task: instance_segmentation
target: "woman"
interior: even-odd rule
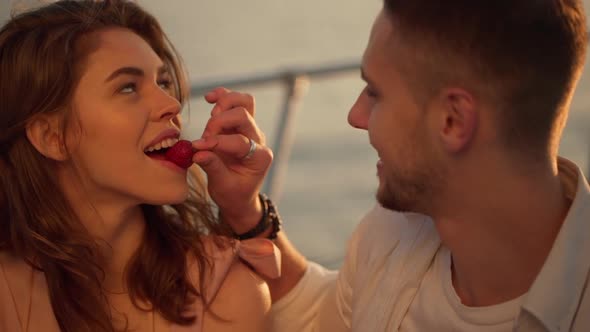
[[[251,269],[268,278],[278,275],[277,253],[272,242],[264,239],[230,240],[232,232],[215,218],[200,176],[167,160],[165,152],[179,140],[179,113],[187,96],[187,84],[178,57],[156,20],[131,1],[60,1],[14,17],[0,31],[0,249],[0,331],[264,331],[270,303],[267,285]],[[224,114],[209,126],[221,129],[192,144],[200,149],[191,159],[206,169],[224,167],[225,172],[214,172],[209,177],[209,191],[223,218],[265,218],[268,214],[261,211],[268,206],[257,199],[259,187],[273,156],[264,145],[264,138],[252,120],[253,98],[218,88],[206,96],[209,103],[243,105],[223,110]]]

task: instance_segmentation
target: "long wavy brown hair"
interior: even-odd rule
[[[172,70],[176,98],[184,105],[188,95],[186,76],[179,57],[155,18],[132,2],[120,0],[59,1],[13,17],[0,31],[0,250],[24,259],[34,268],[43,272],[47,281],[52,307],[59,325],[63,331],[114,331],[111,313],[102,284],[104,276],[96,240],[91,237],[73,211],[55,179],[52,162],[37,151],[26,137],[26,125],[38,114],[58,114],[63,121],[64,132],[72,115],[68,108],[74,89],[80,78],[84,60],[91,50],[80,47],[80,38],[89,33],[109,27],[121,27],[129,29],[143,38]],[[138,300],[147,302],[167,320],[182,325],[191,324],[196,318],[187,310],[206,288],[204,274],[211,269],[212,262],[204,253],[201,235],[206,234],[228,234],[228,230],[217,222],[200,173],[194,171],[189,178],[190,196],[184,203],[171,206],[142,206],[146,221],[145,239],[127,267],[127,283],[130,296],[134,304],[139,307]],[[191,284],[188,275],[187,256],[195,256],[200,275],[199,290]]]

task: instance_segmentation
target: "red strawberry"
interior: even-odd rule
[[[186,140],[180,140],[166,151],[165,156],[166,159],[185,169],[189,168],[193,163],[192,159],[194,152],[191,142]]]

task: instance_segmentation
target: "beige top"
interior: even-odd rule
[[[43,272],[35,271],[24,261],[5,252],[0,252],[0,332],[59,332],[60,330],[52,309],[46,282]],[[274,278],[280,276],[280,253],[271,241],[264,239],[251,239],[240,242],[236,241],[234,246],[230,246],[225,249],[217,249],[209,238],[205,240],[205,247],[209,254],[214,260],[214,268],[207,283],[207,293],[204,298],[210,299],[216,294],[232,265],[240,258],[247,262],[257,273],[270,278]],[[202,331],[202,319],[204,312],[202,299],[193,303],[192,310],[197,318],[191,326],[181,326],[163,321],[161,318],[155,321],[154,330],[159,331],[180,332],[185,331],[198,332]],[[195,281],[198,277],[199,271],[194,264],[189,270],[191,280]]]

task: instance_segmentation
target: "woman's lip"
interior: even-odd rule
[[[162,154],[154,154],[149,156],[147,156],[151,159],[162,164],[162,165],[171,169],[178,172],[185,173],[186,173],[187,170],[166,159],[164,155]]]
[[[154,138],[144,149],[151,146],[156,144],[166,139],[170,138],[174,138],[178,139],[180,136],[180,132],[176,129],[171,128],[163,131]]]

